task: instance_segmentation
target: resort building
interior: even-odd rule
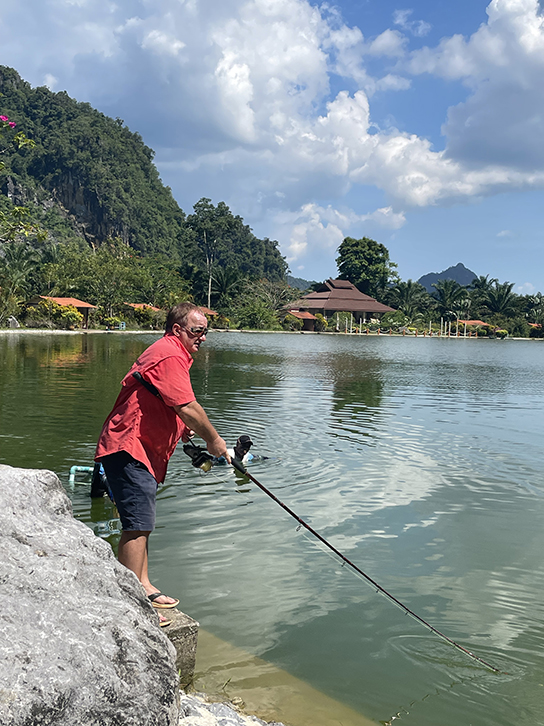
[[[38,295],[33,297],[30,301],[31,304],[35,303],[41,300],[51,301],[62,306],[74,306],[83,316],[82,326],[85,330],[88,326],[88,318],[89,310],[93,309],[97,309],[97,306],[91,304],[72,297],[57,297]]]
[[[328,318],[338,312],[347,312],[352,314],[356,325],[362,325],[373,319],[378,321],[385,312],[394,312],[394,309],[361,292],[350,281],[329,278],[323,282],[317,290],[308,294],[291,304],[288,312],[297,317],[297,314],[310,313],[313,318],[317,312]],[[310,319],[304,316],[310,324]],[[314,329],[309,327],[305,329]]]

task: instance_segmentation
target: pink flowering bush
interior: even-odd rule
[[[27,138],[24,133],[19,132],[10,138],[10,142],[14,144],[19,149],[24,146],[35,147],[35,142]],[[17,125],[14,121],[10,121],[6,115],[0,115],[0,137],[2,137],[5,130],[13,130]],[[1,149],[0,152],[1,154],[6,149]]]
[[[9,142],[14,144],[17,149],[20,149],[24,146],[34,147],[36,143],[32,140],[27,138],[24,133],[20,132],[9,138]],[[0,115],[0,138],[3,137],[5,130],[14,130],[17,124],[9,119],[6,115]],[[0,161],[0,172],[5,168],[4,162]],[[0,148],[0,154],[4,153],[7,147]]]
[[[10,122],[8,117],[4,115],[0,115],[0,120],[2,123],[2,128],[8,127],[12,129],[16,127],[16,123],[12,121],[11,120]]]

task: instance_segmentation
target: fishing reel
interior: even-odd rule
[[[197,446],[192,440],[183,445],[183,450],[190,458],[193,466],[200,469],[205,472],[210,471],[214,457],[203,447]]]

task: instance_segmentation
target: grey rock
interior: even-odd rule
[[[247,715],[238,711],[228,703],[207,702],[205,698],[198,694],[181,694],[179,726],[284,726],[279,722],[268,723],[252,715]]]
[[[116,561],[109,545],[94,535],[88,527],[73,519],[70,502],[57,477],[50,471],[17,469],[0,465],[0,596],[2,600],[0,615],[0,725],[12,726],[172,726],[179,722],[179,694],[174,648],[158,626],[158,618],[136,577]]]

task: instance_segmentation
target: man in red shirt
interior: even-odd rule
[[[186,442],[195,432],[206,442],[208,451],[215,457],[223,456],[230,462],[225,441],[220,437],[193,393],[189,373],[193,358],[207,334],[207,320],[202,311],[192,303],[181,303],[170,310],[167,317],[165,335],[144,351],[122,381],[122,389],[104,425],[98,442],[95,459],[102,462],[120,517],[123,529],[118,550],[118,560],[137,575],[154,607],[161,608],[174,608],[180,601],[162,594],[149,580],[147,550],[149,536],[155,525],[155,502],[158,483],[164,481],[168,462],[180,438]],[[133,376],[138,372],[145,382],[157,391],[155,395]]]

